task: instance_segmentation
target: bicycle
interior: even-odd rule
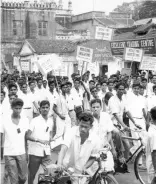
[[[143,162],[144,165],[146,165],[146,156],[145,147],[143,143],[142,139],[139,133],[142,131],[140,130],[135,130],[129,129],[132,131],[138,132],[139,138],[135,138],[126,136],[122,136],[123,139],[133,140],[136,141],[140,141],[141,144],[140,145],[132,155],[125,161],[126,163],[127,164],[134,159],[134,169],[135,175],[137,179],[138,180],[139,180],[141,184],[146,184],[146,182],[143,176],[147,175],[147,173],[146,169],[144,170],[139,168],[140,166],[140,162]]]
[[[80,174],[74,174],[74,170],[72,173],[71,170],[72,169],[66,170],[58,171],[57,165],[53,164],[49,169],[54,168],[55,171],[53,172],[50,171],[50,173],[48,175],[40,174],[38,178],[38,184],[72,184],[73,177],[78,179],[78,183],[81,184],[80,181],[82,178],[86,178],[86,182],[89,184],[118,184],[118,183],[112,174],[106,171],[105,166],[105,162],[107,158],[107,153],[109,149],[107,146],[99,151],[98,155],[94,155],[96,156],[96,160],[98,164],[98,168],[94,175],[92,176],[86,173]]]

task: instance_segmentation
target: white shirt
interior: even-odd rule
[[[59,95],[55,89],[53,93],[48,90],[46,95],[47,97],[47,99],[50,103],[50,111],[49,115],[53,115],[54,111],[53,113],[53,107],[59,97]]]
[[[72,87],[71,92],[74,97],[75,106],[82,106],[83,96],[84,90],[81,88],[79,88],[79,91],[74,88],[73,89]]]
[[[114,124],[117,124],[117,120],[115,118],[113,114],[117,114],[122,121],[123,119],[123,114],[125,110],[126,104],[126,103],[122,97],[122,100],[119,99],[117,95],[114,95],[116,96],[112,96],[109,100],[108,105],[109,112],[111,116],[111,118]]]
[[[57,109],[59,113],[64,115],[68,115],[68,111],[69,111],[67,102],[66,101],[65,97],[61,94],[60,94],[58,99],[56,100],[55,104],[57,107]]]
[[[52,131],[53,127],[53,122],[52,118],[48,118],[47,122],[41,115],[33,119],[32,120],[30,123],[29,131],[30,130],[32,131],[32,135],[35,139],[39,139],[47,141],[51,140],[50,139],[50,132]],[[44,145],[40,143],[36,142],[29,141],[28,152],[31,155],[39,156],[44,157],[44,151],[46,155],[50,155],[50,146],[48,145]]]
[[[95,117],[94,119],[92,131],[98,135],[101,141],[101,145],[103,145],[103,146],[108,143],[108,136],[107,138],[108,133],[112,132],[114,128],[113,123],[111,119],[109,114],[105,112],[101,112],[100,115],[99,123],[98,121]]]
[[[151,154],[155,149],[156,151],[156,125],[151,124],[148,131],[147,136],[148,134],[147,138],[146,151],[146,162],[148,177],[148,183],[151,183],[153,179],[155,173],[152,161],[152,157]]]
[[[69,110],[74,110],[75,105],[75,101],[74,96],[71,92],[70,94],[66,94],[66,99],[67,105]]]
[[[154,106],[155,108],[156,105],[156,95],[152,95],[152,96],[148,98],[148,108],[147,108],[149,112]]]
[[[145,109],[145,101],[144,101],[142,96],[140,95],[136,95],[133,93],[131,93],[131,95],[129,95],[126,103],[127,107],[126,106],[127,111],[129,111],[131,113],[132,117],[137,118],[143,118],[143,111],[141,110]]]
[[[21,93],[19,96],[19,98],[23,100],[23,101],[24,102],[23,109],[26,108],[31,108],[32,110],[33,106],[33,100],[34,102],[33,95],[30,93],[26,93],[28,94]]]
[[[80,136],[79,127],[72,127],[65,135],[64,140],[62,144],[67,146],[68,148],[68,149],[63,161],[63,165],[67,166],[68,167],[72,167],[76,169],[77,170],[82,171],[82,170],[84,166],[87,162],[90,157],[93,156],[98,153],[99,147],[100,149],[100,145],[99,143],[100,141],[97,135],[91,131],[90,131],[88,139],[81,145],[81,140]]]
[[[0,132],[5,134],[4,143],[4,155],[14,156],[19,155],[25,154],[25,134],[26,132],[29,128],[29,120],[26,118],[21,116],[21,118],[18,125],[14,124],[12,121],[11,115],[9,115],[2,118],[0,125]],[[20,129],[20,133],[18,133],[17,129]]]

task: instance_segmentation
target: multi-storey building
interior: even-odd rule
[[[69,0],[68,5],[68,9],[63,9],[63,4],[62,0],[59,0],[58,4],[53,0],[47,3],[45,2],[39,2],[35,1],[32,3],[28,1],[20,2],[2,2],[1,5],[1,56],[2,54],[1,60],[5,61],[6,65],[8,65],[11,69],[13,64],[13,59],[12,55],[18,50],[22,43],[26,39],[37,39],[42,40],[51,39],[55,39],[57,27],[58,23],[70,29],[71,24],[72,8],[72,4],[70,0]]]

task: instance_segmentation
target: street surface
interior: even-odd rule
[[[119,184],[140,184],[140,182],[136,179],[133,168],[133,164],[131,164],[130,163],[129,168],[130,173],[122,174],[115,175],[115,177],[117,180]],[[56,152],[52,154],[53,162],[54,163],[55,163],[57,158],[57,154]],[[3,178],[4,168],[4,164],[5,163],[1,164],[1,179]],[[34,183],[35,184],[37,184],[37,175]],[[147,177],[145,174],[144,178],[147,179]],[[42,170],[41,168],[39,172],[42,172]],[[0,183],[3,184],[3,182]],[[27,182],[25,183],[27,184]],[[8,184],[10,184],[9,182]],[[146,184],[148,184],[147,182]]]

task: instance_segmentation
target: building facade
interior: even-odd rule
[[[2,42],[1,51],[2,58],[6,65],[11,68],[14,66],[10,66],[13,64],[13,59],[12,55],[16,52],[17,52],[22,43],[25,39],[38,39],[40,40],[45,39],[43,40],[55,39],[56,35],[56,25],[58,21],[60,23],[62,19],[64,20],[61,25],[65,26],[70,27],[72,12],[72,5],[71,1],[69,1],[67,10],[63,9],[63,4],[61,0],[59,0],[58,5],[55,1],[47,2],[49,3],[43,2],[39,2],[35,1],[32,3],[28,2],[30,1],[25,1],[20,3],[15,1],[16,2],[2,2],[1,5],[1,38]]]

